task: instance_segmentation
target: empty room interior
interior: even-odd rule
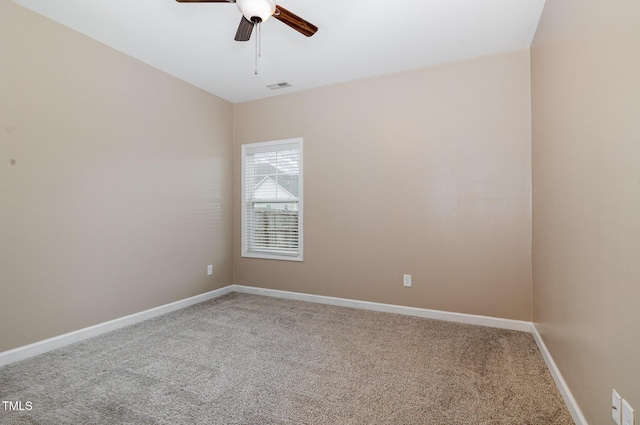
[[[400,424],[513,423],[640,424],[640,339],[640,3],[626,0],[341,1],[281,0],[271,19],[246,19],[236,5],[166,0],[84,2],[77,0],[0,0],[0,423],[43,423]],[[460,14],[461,33],[449,31],[447,21]]]

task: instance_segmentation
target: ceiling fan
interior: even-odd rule
[[[179,2],[193,3],[208,2],[231,3],[236,3],[243,16],[240,22],[235,38],[236,41],[247,41],[250,39],[254,26],[262,23],[272,16],[295,30],[308,37],[314,35],[319,28],[280,6],[275,4],[273,0],[176,0]]]

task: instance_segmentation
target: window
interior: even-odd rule
[[[303,261],[303,207],[302,138],[249,144],[242,144],[242,257],[250,257],[298,261]]]

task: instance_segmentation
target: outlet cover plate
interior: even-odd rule
[[[612,417],[617,425],[621,425],[622,407],[621,400],[622,400],[620,396],[615,389],[612,392],[612,402],[611,406]]]
[[[412,285],[411,275],[406,274],[404,275],[403,276],[403,285],[406,287],[411,287]]]
[[[213,265],[208,265],[207,268],[207,275],[209,275],[209,276],[213,274]]]
[[[635,412],[634,410],[627,401],[623,399],[622,402],[622,425],[635,425]]]

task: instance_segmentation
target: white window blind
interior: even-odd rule
[[[242,255],[248,257],[267,258],[303,261],[302,232],[302,138],[242,145],[242,197],[243,201],[242,218]]]

